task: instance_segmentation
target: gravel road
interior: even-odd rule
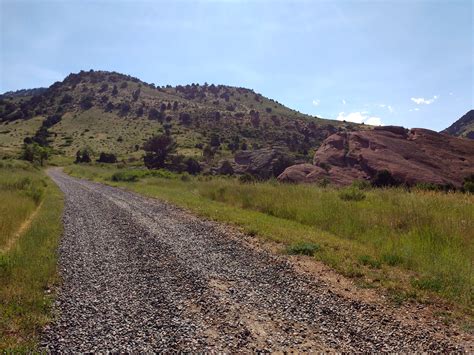
[[[64,233],[60,246],[60,273],[63,280],[55,307],[57,314],[55,322],[45,329],[42,340],[43,349],[50,352],[161,351],[224,351],[228,352],[271,351],[395,351],[399,352],[430,351],[436,352],[463,351],[462,346],[454,343],[438,331],[412,324],[404,324],[376,305],[352,300],[332,292],[326,284],[313,276],[299,273],[286,258],[258,249],[239,239],[239,234],[213,222],[203,220],[168,204],[116,188],[70,177],[56,169],[48,172],[65,194]]]

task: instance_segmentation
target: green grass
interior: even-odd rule
[[[313,256],[347,276],[363,279],[365,283],[374,280],[397,297],[414,297],[428,301],[434,294],[457,305],[468,312],[472,312],[474,275],[473,270],[474,242],[474,197],[468,194],[419,191],[409,192],[402,189],[369,189],[364,191],[364,198],[340,199],[341,191],[333,188],[324,188],[308,185],[288,185],[271,182],[242,184],[234,179],[197,177],[186,182],[179,179],[165,179],[153,177],[145,177],[137,182],[128,183],[124,182],[114,183],[142,194],[162,199],[188,208],[206,217],[240,226],[245,231],[257,234],[263,238],[281,243],[286,247],[301,243],[312,243],[319,246]],[[110,177],[117,170],[96,167],[74,166],[67,169],[71,174],[110,183]]]
[[[52,299],[52,293],[48,295],[44,292],[57,281],[56,268],[56,250],[59,236],[62,230],[61,218],[62,206],[62,196],[58,188],[41,171],[23,164],[7,163],[8,167],[0,166],[0,199],[2,203],[2,210],[0,214],[1,242],[5,246],[18,229],[40,205],[36,214],[22,234],[15,238],[8,249],[0,247],[0,350],[26,352],[34,350],[38,339],[39,330],[50,320],[50,306]],[[30,193],[36,189],[43,191],[39,196]]]

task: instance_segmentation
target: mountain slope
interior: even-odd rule
[[[123,156],[140,155],[139,150],[143,142],[154,133],[169,132],[176,139],[183,154],[198,156],[202,155],[202,147],[210,143],[219,147],[218,154],[225,156],[239,150],[275,145],[283,146],[298,156],[309,159],[312,151],[329,135],[339,130],[354,129],[357,125],[327,120],[302,114],[288,108],[249,89],[219,85],[197,85],[156,87],[133,77],[113,72],[97,71],[82,72],[71,74],[62,81],[55,83],[45,91],[30,97],[3,97],[0,101],[0,146],[5,150],[18,150],[25,137],[37,129],[37,122],[56,114],[59,118],[48,128],[50,145],[68,155],[74,155],[78,149],[88,146],[97,152],[102,151],[115,152]]]
[[[442,133],[446,133],[454,136],[463,137],[471,139],[474,139],[474,110],[470,110],[464,115],[449,127],[442,131]]]

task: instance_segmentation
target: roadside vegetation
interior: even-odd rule
[[[50,306],[52,299],[52,294],[48,292],[51,286],[57,282],[56,269],[56,249],[61,230],[62,195],[57,187],[46,176],[44,172],[25,161],[0,160],[0,322],[0,350],[25,352],[34,350],[38,339],[38,333],[50,318]]]
[[[414,188],[409,192],[402,188],[389,188],[377,189],[361,184],[344,189],[311,185],[294,185],[282,184],[272,181],[246,183],[232,177],[218,177],[182,175],[163,170],[121,169],[113,167],[76,165],[67,168],[66,172],[76,176],[126,187],[139,193],[165,200],[190,209],[206,217],[240,226],[247,233],[280,243],[283,252],[313,256],[346,276],[354,278],[359,285],[366,287],[382,287],[395,302],[401,302],[411,299],[428,302],[443,299],[456,305],[472,316],[474,275],[473,270],[474,242],[474,196],[468,193],[432,191]]]

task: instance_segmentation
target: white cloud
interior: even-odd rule
[[[429,99],[421,98],[416,98],[412,97],[411,100],[412,101],[417,104],[427,104],[427,105],[431,104],[439,98],[438,94],[432,97],[434,98]]]
[[[367,111],[363,111],[365,112],[356,112],[348,113],[347,116],[344,112],[340,112],[336,119],[340,121],[344,121],[358,123],[360,124],[363,123],[371,125],[381,125],[383,124],[381,120],[381,118],[373,116],[369,116]]]
[[[378,126],[382,125],[381,119],[378,117],[370,117],[364,121],[365,124],[372,125],[378,125]]]
[[[320,100],[318,99],[316,99],[312,101],[312,103],[314,106],[318,106],[320,104]]]
[[[388,105],[388,109],[390,113],[393,113],[394,112],[394,108],[392,106]]]
[[[455,95],[451,92],[448,94],[451,96]]]
[[[379,104],[378,106],[382,108],[385,108],[387,106],[384,104]]]
[[[419,108],[415,108],[413,109],[409,109],[410,112],[417,111],[421,110]]]
[[[346,100],[344,99],[342,99],[342,104],[345,105],[346,105]]]

